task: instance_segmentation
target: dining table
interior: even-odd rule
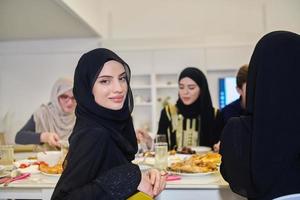
[[[167,181],[166,187],[159,196],[154,199],[161,200],[230,200],[241,200],[246,199],[242,197],[237,195],[230,190],[228,183],[224,180],[219,172],[213,174],[194,176],[181,176],[175,175],[173,179],[171,174],[169,182]],[[2,184],[0,184],[0,200],[5,199],[39,199],[48,200],[50,199],[56,184],[59,178],[59,175],[52,175],[40,173],[34,173],[25,179],[12,182],[5,186]],[[18,153],[14,155],[16,160],[25,158],[32,155],[34,153]]]

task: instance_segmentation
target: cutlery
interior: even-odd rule
[[[4,186],[8,186],[8,184],[14,181],[19,180],[25,179],[31,175],[30,173],[26,173],[22,174],[18,176],[9,178],[5,178],[2,180],[1,180],[0,184],[4,183],[3,187]]]

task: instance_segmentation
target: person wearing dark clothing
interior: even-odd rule
[[[202,71],[194,67],[185,68],[180,74],[178,82],[179,86],[179,96],[176,105],[168,104],[166,107],[162,109],[157,134],[166,134],[170,150],[176,147],[193,146],[207,146],[212,147],[215,143],[219,141],[219,136],[222,129],[222,122],[219,110],[213,107],[209,90],[206,78]]]
[[[266,35],[257,43],[250,61],[247,85],[246,108],[247,112],[247,116],[235,117],[230,119],[222,132],[221,139],[220,152],[222,156],[221,173],[234,192],[250,199],[261,200],[267,200],[289,194],[300,193],[300,128],[299,124],[300,114],[300,110],[298,105],[300,101],[299,87],[295,80],[298,80],[300,72],[300,35],[294,33],[283,31],[276,31]]]
[[[234,101],[227,105],[221,110],[221,114],[225,125],[229,119],[233,117],[238,117],[246,114],[246,112],[245,108],[242,107],[241,102],[241,98],[243,97],[240,97],[240,98]]]
[[[248,65],[244,65],[242,66],[241,66],[236,76],[236,89],[240,96],[239,99],[236,100],[227,105],[221,110],[221,114],[223,118],[224,122],[225,125],[231,117],[238,117],[246,114],[245,106],[246,98],[246,86],[248,71]]]
[[[79,200],[85,199],[89,200],[116,199],[125,199],[134,194],[139,190],[151,196],[155,196],[161,192],[165,184],[165,180],[160,174],[159,170],[151,170],[142,174],[138,166],[131,163],[134,158],[137,151],[137,142],[131,116],[133,105],[133,99],[129,83],[130,77],[130,70],[128,65],[117,55],[108,49],[100,48],[91,51],[83,55],[80,59],[76,68],[74,78],[74,96],[78,104],[75,111],[76,117],[76,121],[75,126],[69,140],[70,144],[69,151],[64,162],[64,170],[56,186],[51,199],[54,200],[66,199]]]
[[[35,123],[33,115],[32,115],[25,125],[20,129],[16,135],[15,140],[16,144],[39,144],[41,143],[40,134],[36,132],[35,125]]]

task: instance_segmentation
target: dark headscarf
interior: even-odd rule
[[[128,159],[132,159],[137,150],[137,143],[132,121],[131,114],[133,107],[133,101],[132,94],[129,83],[130,79],[130,68],[120,57],[113,52],[107,49],[99,48],[86,53],[80,59],[76,68],[74,78],[74,86],[73,90],[74,96],[77,102],[77,105],[75,113],[77,118],[76,123],[72,137],[77,134],[77,130],[88,127],[104,127],[111,132],[111,137],[122,150],[124,152]],[[114,60],[122,64],[124,67],[126,74],[128,86],[128,91],[126,99],[123,106],[120,110],[111,110],[101,106],[96,103],[92,91],[93,86],[105,63],[111,60]]]
[[[300,75],[300,36],[294,33],[282,31],[278,31],[267,34],[260,40],[256,46],[250,61],[247,86],[247,102],[246,108],[253,120],[252,128],[251,163],[253,177],[253,181],[259,191],[262,188],[272,188],[272,185],[277,184],[277,180],[284,176],[286,171],[291,171],[291,167],[298,163],[298,169],[299,171],[300,153],[300,111],[299,107],[300,97],[298,80]]]
[[[179,76],[178,83],[182,79],[186,77],[191,78],[200,88],[200,94],[196,101],[190,105],[185,105],[179,97],[176,104],[180,114],[181,114],[186,118],[196,118],[200,116],[201,116],[201,131],[199,131],[205,134],[212,134],[212,130],[214,117],[214,108],[213,108],[210,94],[206,77],[205,76],[202,71],[197,68],[193,67],[187,67],[181,72]]]

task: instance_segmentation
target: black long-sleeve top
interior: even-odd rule
[[[81,130],[71,138],[69,152],[65,161],[66,166],[61,177],[56,186],[55,190],[51,199],[54,200],[65,200],[70,199],[74,200],[85,199],[90,200],[123,199],[127,198],[136,192],[141,179],[141,173],[137,165],[131,163],[110,136],[110,131],[104,128],[87,128]]]
[[[35,126],[35,122],[32,115],[25,125],[18,131],[15,137],[15,143],[18,144],[41,144],[40,139],[40,135],[41,133],[36,132]]]

